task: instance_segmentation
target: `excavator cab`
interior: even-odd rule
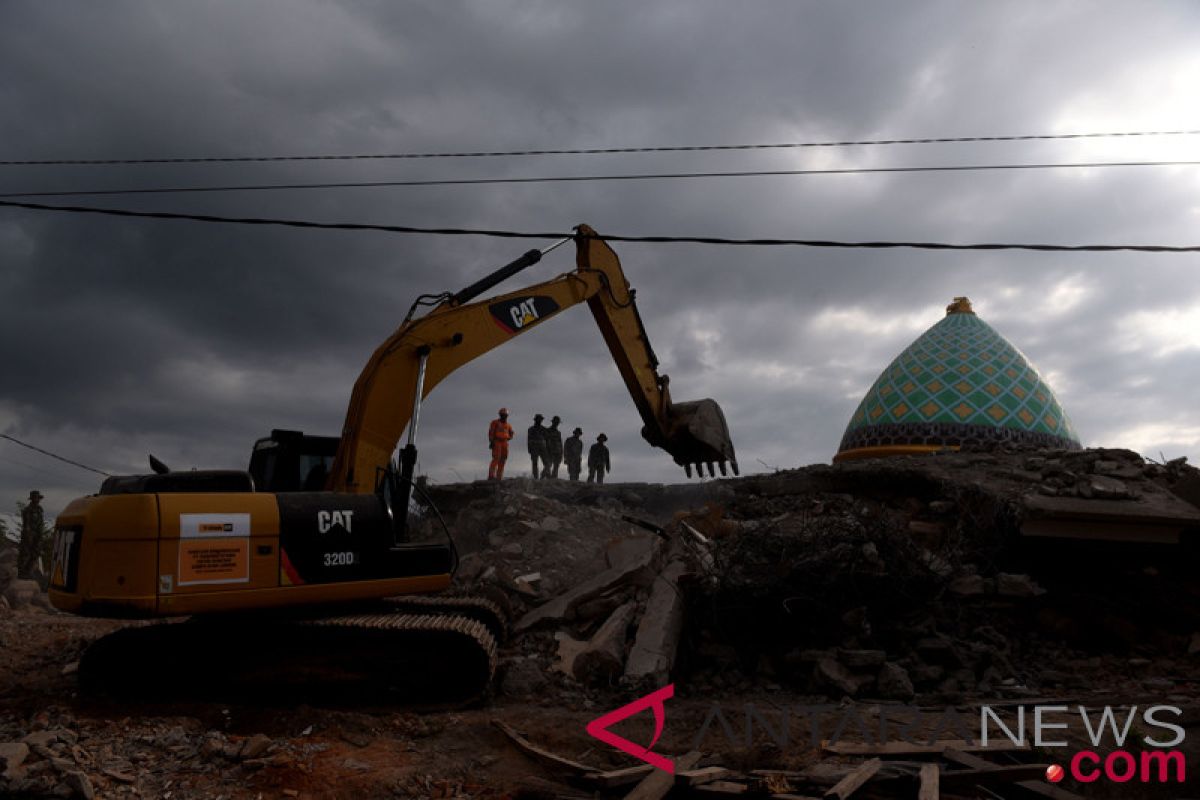
[[[251,456],[249,471],[257,491],[270,492],[323,491],[340,440],[336,437],[306,435],[299,431],[273,429],[270,436],[256,441]]]

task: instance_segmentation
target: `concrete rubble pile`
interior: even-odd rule
[[[0,537],[0,615],[16,612],[39,612],[52,610],[47,595],[38,581],[18,578],[17,571],[18,550],[16,544]]]
[[[828,697],[941,702],[982,695],[1014,698],[1129,679],[1167,687],[1177,659],[1186,660],[1200,622],[1200,607],[1173,563],[1188,544],[1150,549],[1124,544],[1119,558],[1092,536],[1087,509],[1175,521],[1187,537],[1200,535],[1200,473],[1180,460],[1159,465],[1123,450],[959,452],[822,466],[688,487],[629,485],[591,487],[563,482],[524,481],[439,487],[432,492],[463,552],[460,586],[503,590],[513,605],[516,637],[505,652],[502,694],[529,696],[546,690],[659,685],[684,673],[693,692],[785,687]],[[1072,540],[1027,535],[1048,497],[1086,506],[1058,525],[1082,524],[1083,538]]]

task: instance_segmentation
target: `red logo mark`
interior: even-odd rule
[[[661,736],[665,722],[665,701],[674,695],[674,685],[670,684],[635,701],[608,713],[590,722],[586,728],[588,734],[597,739],[673,775],[675,771],[674,762],[651,750]],[[655,719],[655,732],[653,738],[647,747],[640,746],[608,730],[613,725],[638,713],[647,708],[652,708]]]
[[[1053,783],[1061,782],[1065,776],[1065,771],[1060,765],[1054,764],[1046,768],[1046,776],[1047,780]]]

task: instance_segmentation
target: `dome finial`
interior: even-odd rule
[[[959,313],[974,313],[970,300],[966,297],[955,297],[950,305],[947,306],[946,311],[947,315]]]

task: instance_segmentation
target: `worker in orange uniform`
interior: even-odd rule
[[[492,457],[489,467],[488,480],[501,480],[508,455],[508,444],[515,434],[512,427],[507,421],[508,413],[506,408],[500,408],[498,412],[498,419],[493,420],[490,424],[488,434],[489,449]]]

